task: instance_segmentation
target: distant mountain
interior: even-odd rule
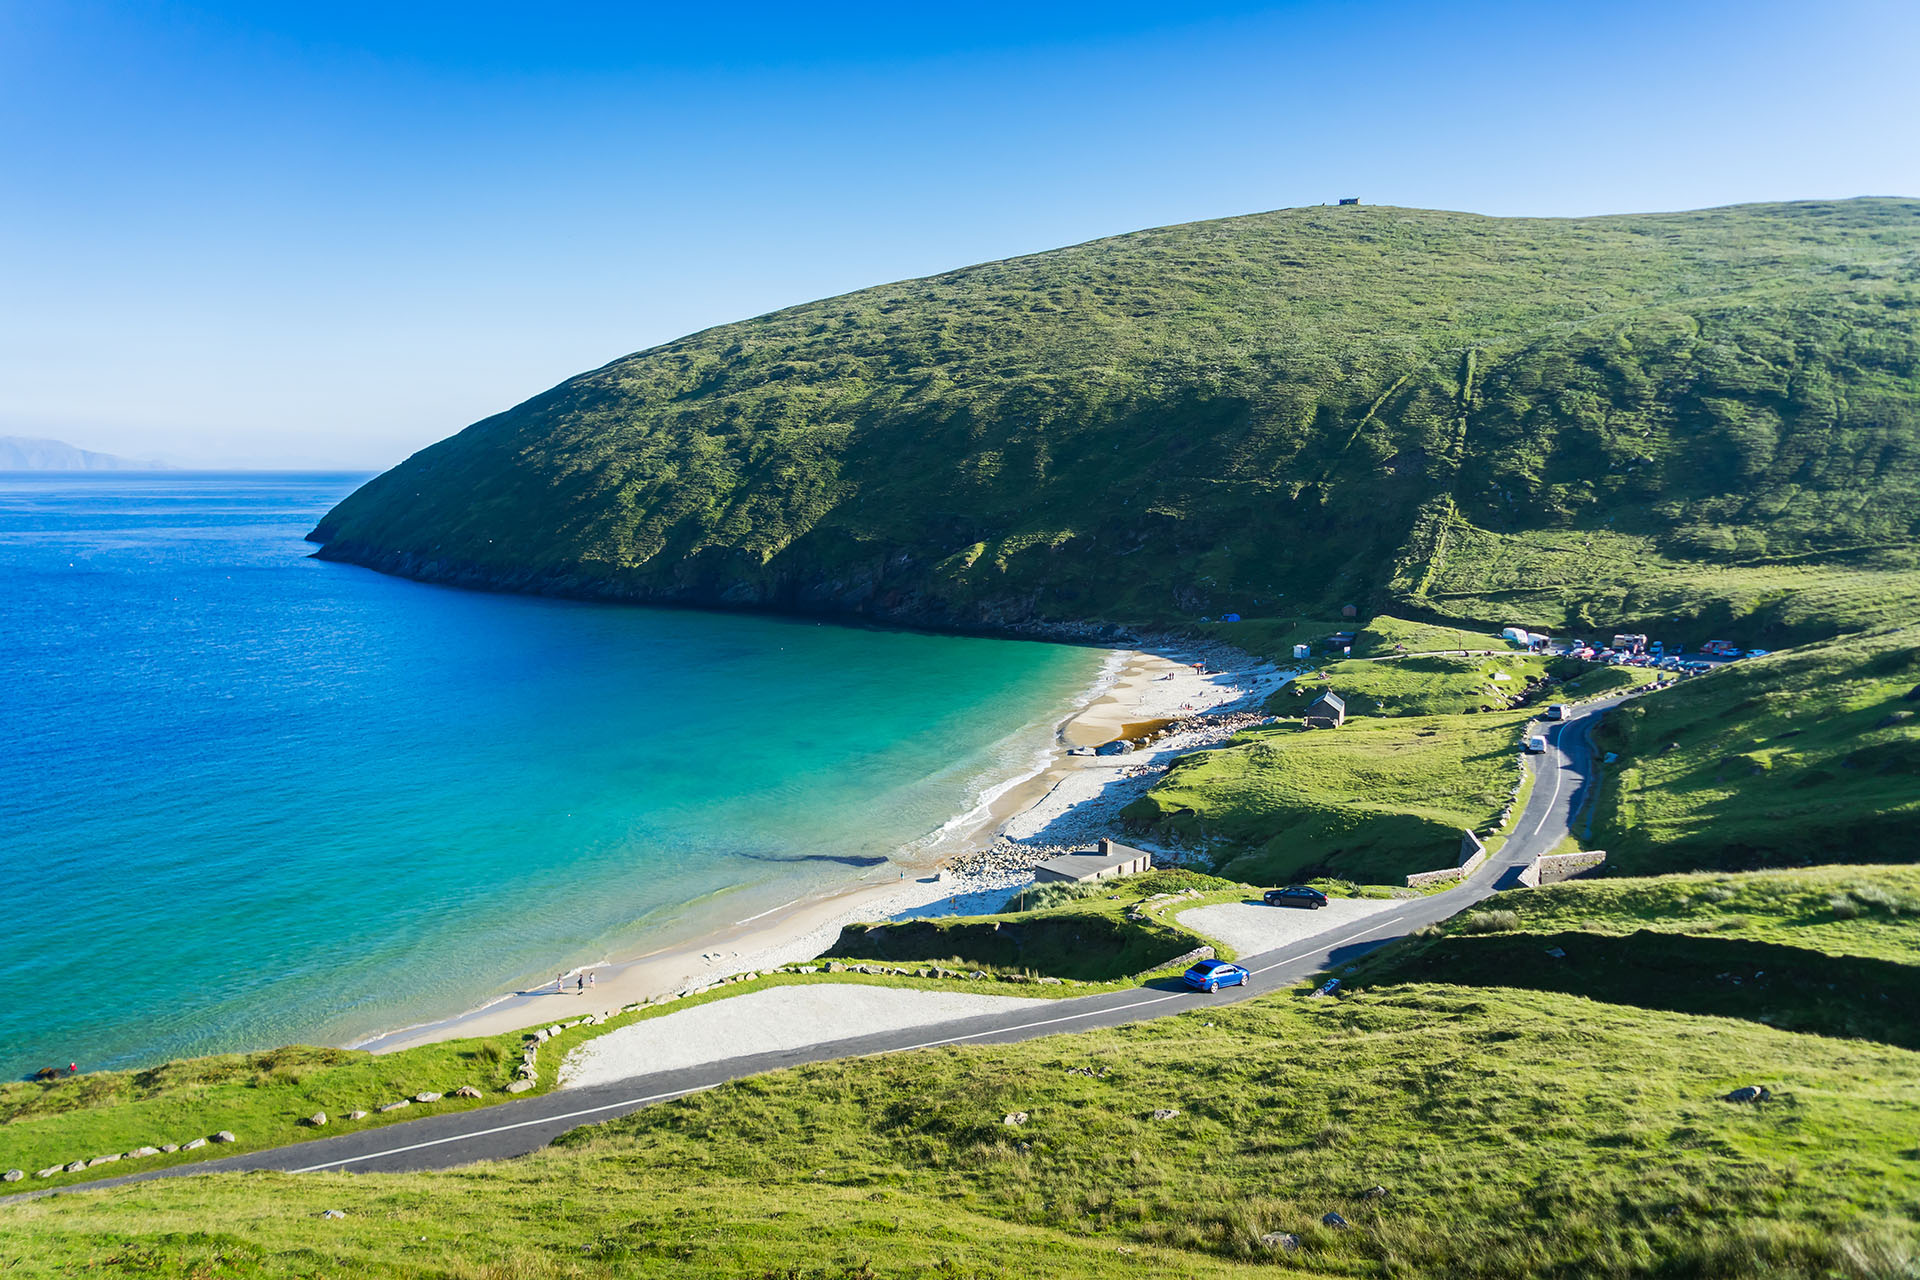
[[[86,450],[56,440],[14,436],[0,436],[0,471],[152,470],[164,469],[164,465],[153,461],[129,459],[114,455]]]
[[[1688,639],[1728,633],[1770,646],[1909,615],[1920,590],[1920,200],[1868,199],[1576,219],[1518,219],[1382,207],[1306,208],[1151,230],[867,290],[700,332],[583,374],[415,455],[344,500],[313,533],[327,557],[439,582],[556,594],[862,615],[899,622],[1018,630],[1051,624],[1168,623],[1224,614],[1322,616],[1341,607],[1590,633],[1609,625]]]

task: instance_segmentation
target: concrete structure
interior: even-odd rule
[[[1311,655],[1311,647],[1306,644],[1295,644],[1292,648],[1292,654],[1295,659],[1308,659]]]
[[[1135,874],[1151,870],[1153,857],[1149,852],[1120,844],[1109,839],[1101,839],[1095,849],[1081,850],[1055,857],[1035,867],[1035,882],[1082,882]]]
[[[1344,723],[1346,709],[1344,700],[1330,689],[1324,691],[1312,702],[1308,706],[1305,713],[1310,723],[1315,719],[1331,720],[1331,727],[1338,727]]]

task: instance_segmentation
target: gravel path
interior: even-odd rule
[[[822,983],[768,988],[649,1019],[591,1040],[569,1055],[561,1069],[561,1085],[570,1088],[602,1084],[637,1075],[691,1067],[742,1056],[793,1049],[845,1038],[899,1030],[1053,1003],[1049,1000],[927,991],[856,984]]]
[[[1331,898],[1325,907],[1315,910],[1269,906],[1262,902],[1237,902],[1200,907],[1177,914],[1178,923],[1226,944],[1242,955],[1256,954],[1298,942],[1342,927],[1351,922],[1406,904],[1404,900]]]

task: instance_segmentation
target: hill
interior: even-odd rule
[[[1920,861],[1913,830],[1920,817],[1920,625],[1868,632],[1742,662],[1629,702],[1608,716],[1597,739],[1618,756],[1602,785],[1591,836],[1594,846],[1608,848],[1610,869],[1636,873],[1866,861]]]
[[[165,469],[159,463],[129,459],[109,454],[84,450],[57,440],[14,436],[0,436],[0,471],[147,470]]]
[[[1151,230],[828,299],[701,332],[587,372],[421,452],[344,500],[313,532],[324,556],[442,582],[583,596],[837,613],[940,626],[1024,629],[1314,613],[1354,602],[1369,612],[1561,628],[1635,625],[1683,641],[1718,632],[1776,647],[1897,616],[1920,599],[1920,201],[1876,199],[1563,220],[1509,219],[1395,208],[1299,209]]]

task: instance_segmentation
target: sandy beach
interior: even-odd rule
[[[386,1032],[351,1046],[385,1052],[453,1038],[504,1033],[562,1017],[609,1012],[661,995],[704,985],[716,978],[813,958],[830,946],[849,923],[945,914],[976,914],[995,910],[1031,876],[1031,867],[1062,850],[1120,833],[1117,812],[1152,785],[1174,755],[1214,744],[1261,717],[1264,700],[1292,674],[1222,646],[1173,646],[1111,653],[1085,704],[1060,726],[1054,749],[1041,769],[993,788],[974,810],[901,854],[884,873],[900,877],[805,898],[708,933],[705,937],[587,967],[593,985],[577,992],[572,971],[561,989],[553,983],[504,995],[480,1008],[449,1018]],[[1201,716],[1213,717],[1128,754],[1103,756],[1071,754],[1122,738],[1167,729],[1169,722]]]

